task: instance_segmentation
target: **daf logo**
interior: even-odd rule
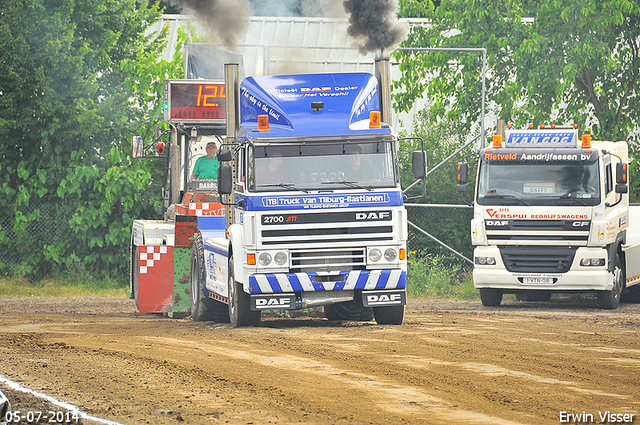
[[[590,222],[588,221],[584,222],[578,221],[576,221],[572,223],[573,228],[574,227],[582,227],[589,226]]]
[[[256,298],[256,307],[259,308],[271,307],[274,308],[285,308],[290,307],[290,298],[283,298],[272,297],[268,298]]]
[[[402,293],[394,293],[392,294],[366,294],[368,304],[387,303],[402,302]]]
[[[302,87],[300,89],[302,93],[319,92],[328,92],[332,91],[331,88],[332,87]]]
[[[486,222],[487,226],[507,226],[509,223],[509,221],[490,220],[487,220]]]
[[[384,211],[382,212],[356,213],[356,220],[382,220],[390,218],[390,212],[388,211]]]

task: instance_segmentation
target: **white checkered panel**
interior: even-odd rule
[[[159,260],[163,254],[167,254],[168,250],[168,246],[148,246],[139,251],[139,258],[140,274],[146,274],[149,268],[154,267],[154,263]],[[146,248],[146,252],[141,251]]]
[[[225,213],[224,207],[217,203],[190,203],[189,206],[188,215],[204,216],[223,216]]]

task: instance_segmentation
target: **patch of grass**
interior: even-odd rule
[[[461,265],[448,265],[443,257],[421,254],[413,251],[409,253],[408,264],[408,271],[407,296],[417,298],[437,298],[460,299],[479,299],[479,293],[473,285],[472,275],[468,272]]]
[[[126,296],[128,292],[129,288],[120,281],[109,279],[98,280],[89,277],[73,276],[57,277],[46,278],[35,282],[31,281],[24,277],[0,278],[0,297],[50,296],[57,297],[102,296]]]

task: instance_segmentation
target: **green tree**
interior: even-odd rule
[[[425,196],[412,202],[431,204],[444,204],[459,205],[463,203],[457,190],[457,163],[463,160],[475,165],[475,154],[465,159],[465,155],[472,153],[472,146],[468,147],[447,162],[440,164],[447,158],[456,152],[469,139],[469,134],[463,126],[447,119],[435,120],[428,109],[415,114],[412,135],[401,134],[399,150],[399,158],[402,187],[407,189],[414,181],[411,164],[412,152],[423,148],[422,141],[426,152],[429,175],[426,180]],[[472,256],[472,248],[470,239],[469,224],[472,217],[472,210],[463,208],[431,207],[407,206],[409,221],[459,252],[468,257]],[[418,252],[416,259],[429,255],[443,257],[448,264],[460,264],[460,259],[448,250],[413,228],[410,228],[409,250]],[[423,185],[419,184],[405,193],[408,197],[423,195]],[[470,200],[469,193],[464,199]],[[468,187],[473,187],[473,180]]]
[[[634,138],[640,119],[637,97],[640,47],[640,3],[624,0],[531,0],[447,1],[434,8],[433,1],[401,0],[399,14],[404,17],[421,14],[431,19],[433,26],[413,28],[405,45],[412,47],[481,47],[487,49],[488,68],[487,91],[489,101],[493,103],[500,117],[517,125],[532,123],[565,122],[589,126],[596,137],[615,140]],[[433,52],[429,53],[399,53],[403,75],[396,88],[400,92],[395,99],[400,109],[407,110],[416,98],[422,96],[425,89],[430,99],[434,99],[432,110],[437,118],[447,113],[460,117],[478,117],[481,91],[480,81],[481,63],[477,54]]]
[[[125,270],[130,224],[133,218],[153,214],[154,202],[159,202],[149,183],[155,164],[130,161],[130,138],[149,126],[150,118],[158,115],[158,100],[162,78],[175,76],[176,63],[164,63],[157,60],[166,42],[167,29],[155,34],[144,34],[150,25],[161,17],[156,3],[131,0],[4,0],[0,5],[0,162],[0,208],[13,225],[0,229],[0,249],[18,256],[18,263],[0,263],[0,271],[38,276],[76,264],[89,269],[102,269],[106,274]],[[50,238],[40,230],[40,224],[52,210],[40,206],[56,204],[55,217],[59,238]]]
[[[486,49],[488,66],[487,85],[487,100],[499,117],[519,127],[530,124],[575,123],[588,130],[598,139],[639,141],[640,112],[638,90],[638,75],[640,71],[640,3],[627,0],[509,0],[467,1],[455,0],[440,2],[412,0],[400,0],[399,14],[403,17],[426,16],[433,22],[430,27],[413,27],[404,45],[408,47],[481,47]],[[479,55],[442,52],[418,53],[396,53],[403,75],[394,88],[396,107],[407,111],[415,100],[425,94],[430,99],[433,118],[439,118],[447,114],[454,120],[470,123],[476,121],[480,110],[482,65]],[[639,167],[634,160],[632,172]]]

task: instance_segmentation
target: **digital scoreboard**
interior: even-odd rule
[[[186,123],[207,123],[224,124],[226,115],[226,91],[224,82],[209,80],[164,80],[164,101],[163,110],[165,122],[175,123],[179,122]]]

